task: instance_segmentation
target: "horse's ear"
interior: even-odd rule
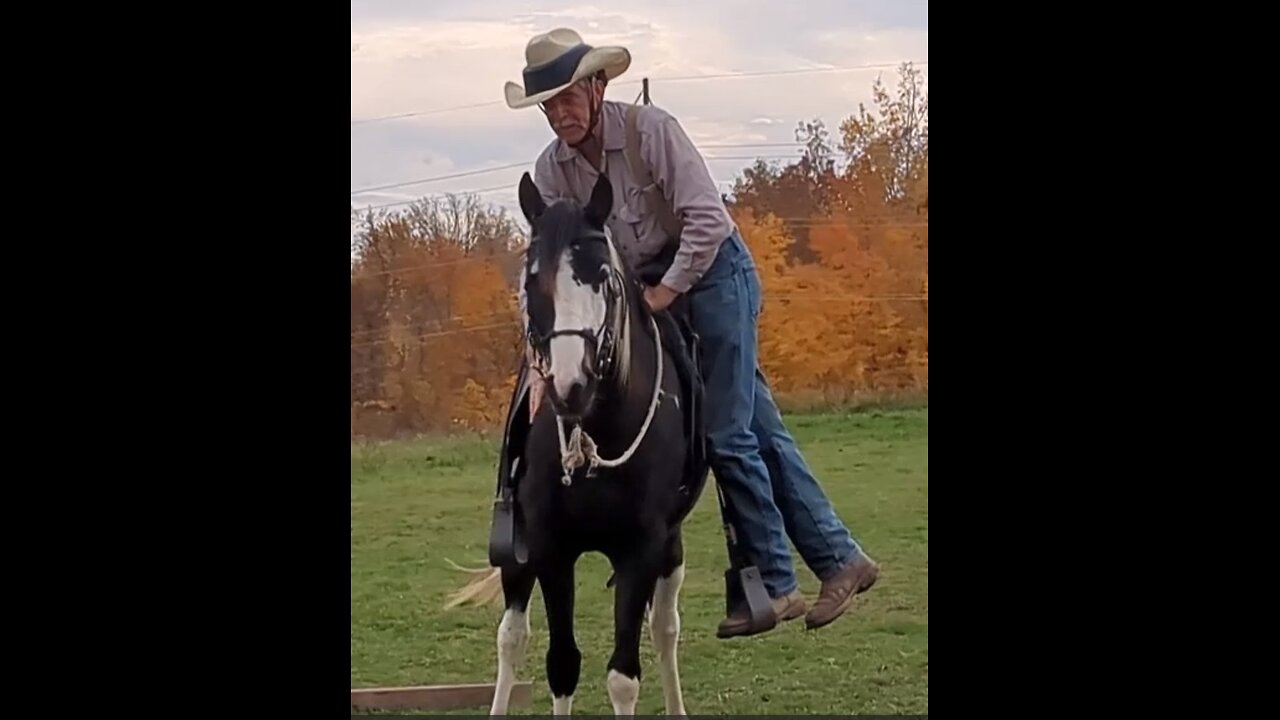
[[[527,170],[523,175],[519,184],[519,189],[518,193],[520,206],[525,217],[531,224],[545,211],[546,206],[540,191],[535,184]]]
[[[597,225],[602,227],[611,215],[613,206],[613,192],[611,182],[606,174],[601,173],[598,178],[585,211],[588,217]]]

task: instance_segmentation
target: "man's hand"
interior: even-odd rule
[[[658,312],[664,310],[672,304],[679,294],[678,292],[660,283],[659,285],[647,287],[644,291],[644,298],[651,311]]]

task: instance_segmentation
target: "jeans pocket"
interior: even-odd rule
[[[698,285],[691,298],[695,329],[711,347],[731,341],[738,332],[744,316],[741,310],[744,299],[744,285],[736,270],[728,272],[718,268],[719,272],[708,273]]]

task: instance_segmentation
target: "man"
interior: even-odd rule
[[[506,102],[512,109],[540,106],[556,136],[537,159],[533,178],[548,202],[567,196],[586,203],[601,171],[611,179],[616,207],[607,224],[620,253],[636,268],[654,259],[668,243],[661,210],[664,200],[679,224],[679,246],[661,282],[644,290],[645,300],[654,311],[662,311],[683,294],[693,309],[693,328],[700,338],[706,377],[706,426],[712,469],[735,512],[735,530],[749,560],[759,568],[779,622],[799,617],[806,610],[786,543],[788,535],[808,566],[822,582],[820,595],[805,617],[808,628],[823,627],[844,613],[855,595],[872,587],[880,572],[839,519],[785,427],[757,359],[757,329],[761,290],[752,257],[732,220],[701,156],[674,117],[659,108],[644,105],[636,119],[641,156],[662,196],[650,198],[634,178],[626,159],[626,105],[604,100],[605,85],[629,69],[630,51],[621,47],[590,47],[574,30],[558,29],[533,37],[527,45],[523,84],[506,83]],[[719,624],[718,637],[732,637],[752,632],[746,607],[734,611]],[[533,387],[530,403],[536,409],[541,388]]]

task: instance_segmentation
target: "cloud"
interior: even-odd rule
[[[378,185],[499,164],[533,160],[552,136],[538,110],[511,111],[502,102],[502,84],[519,80],[526,43],[531,35],[560,26],[576,27],[591,44],[625,44],[633,54],[632,70],[608,89],[608,98],[629,103],[639,94],[641,77],[650,77],[653,101],[673,113],[698,145],[792,142],[797,122],[819,117],[833,130],[862,103],[870,103],[872,83],[879,74],[890,87],[897,81],[893,70],[865,70],[694,81],[670,79],[694,75],[928,60],[927,2],[875,0],[853,4],[834,0],[813,0],[805,7],[766,0],[714,0],[702,3],[662,0],[627,2],[568,2],[530,12],[528,3],[505,0],[477,4],[455,0],[422,3],[409,0],[363,1],[352,5],[351,118],[362,119],[475,105],[480,106],[351,126],[352,188]],[[398,189],[406,193],[479,189],[509,182],[511,188],[481,196],[517,211],[515,188],[520,169]],[[784,148],[705,149],[709,156],[778,155],[790,152]],[[716,179],[728,181],[751,161],[708,161]]]

